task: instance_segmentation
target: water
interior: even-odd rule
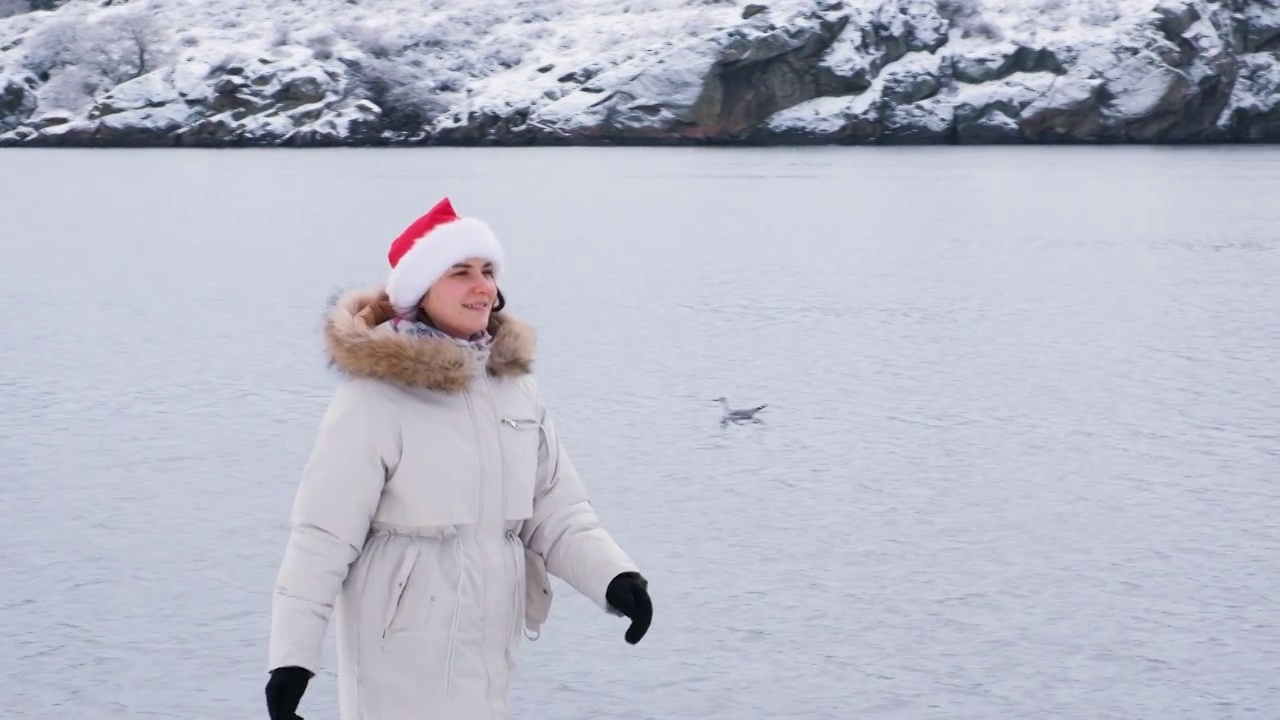
[[[650,577],[658,615],[649,636],[635,648],[622,642],[625,622],[604,615],[561,584],[542,640],[527,646],[515,704],[518,718],[600,719],[878,718],[1273,718],[1280,707],[1280,379],[1280,153],[1273,149],[981,149],[235,151],[2,151],[0,160],[0,578],[0,717],[261,718],[270,594],[295,483],[332,384],[317,333],[328,296],[382,279],[388,241],[442,194],[494,224],[511,258],[503,288],[512,309],[540,331],[539,379],[607,525]],[[332,648],[301,709],[308,720],[336,717]],[[714,396],[742,405],[768,403],[764,425],[720,428]]]

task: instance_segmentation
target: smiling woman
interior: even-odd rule
[[[505,719],[521,635],[538,632],[548,615],[551,592],[549,572],[607,611],[633,620],[624,638],[633,645],[647,632],[652,614],[646,580],[601,524],[563,446],[531,374],[533,332],[505,312],[496,281],[503,267],[503,251],[487,224],[474,218],[459,218],[446,198],[394,240],[389,255],[392,269],[385,289],[351,293],[338,301],[328,318],[324,336],[333,364],[347,375],[328,408],[295,497],[291,530],[274,593],[266,697],[271,720],[293,720],[307,684],[316,670],[331,611],[336,610],[340,714],[344,720],[401,718],[432,708],[442,718]]]
[[[494,263],[478,257],[467,259],[452,266],[432,286],[417,306],[397,311],[386,296],[375,298],[358,313],[358,317],[371,328],[388,321],[393,329],[402,331],[416,323],[427,332],[438,332],[453,338],[477,342],[484,342],[493,314],[505,309],[505,298],[496,285]]]
[[[493,263],[480,258],[472,258],[455,265],[431,287],[421,303],[422,313],[428,321],[441,330],[456,337],[470,337],[483,332],[488,326],[491,311],[502,309],[496,305],[499,292],[495,283]]]

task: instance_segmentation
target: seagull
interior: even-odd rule
[[[761,405],[753,408],[745,409],[731,409],[728,405],[728,400],[724,397],[718,397],[711,401],[721,403],[725,413],[721,421],[722,428],[730,422],[736,423],[735,424],[748,421],[759,423],[762,421],[754,416],[768,405]]]

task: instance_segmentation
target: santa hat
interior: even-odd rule
[[[504,260],[503,250],[489,226],[478,218],[458,217],[447,196],[406,229],[391,245],[388,256],[392,268],[386,286],[386,291],[391,304],[398,313],[406,314],[419,304],[429,288],[454,265],[470,258],[482,258],[492,263],[495,279],[500,271]]]

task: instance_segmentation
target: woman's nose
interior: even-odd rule
[[[483,293],[487,295],[492,295],[496,294],[496,285],[489,278],[482,276],[478,276],[473,279],[472,292]]]

